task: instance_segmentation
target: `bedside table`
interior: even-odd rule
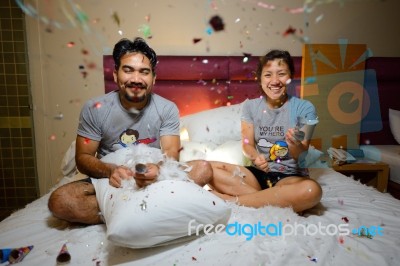
[[[353,163],[341,165],[333,165],[331,166],[334,170],[343,174],[347,176],[352,176],[356,180],[360,180],[362,183],[376,187],[378,191],[382,192],[386,192],[387,187],[388,183],[389,173],[389,165],[385,163],[366,159],[364,160],[359,160]],[[367,178],[370,182],[364,182]]]

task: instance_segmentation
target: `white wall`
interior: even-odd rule
[[[159,55],[241,55],[245,53],[260,55],[272,48],[288,49],[294,55],[301,55],[302,41],[292,35],[286,37],[282,35],[289,26],[303,32],[302,37],[307,37],[311,43],[338,43],[338,39],[347,39],[349,43],[365,43],[375,56],[400,56],[399,12],[400,8],[400,0],[363,0],[355,1],[337,0],[310,0],[306,1],[296,0],[267,1],[247,0],[124,0],[87,0],[61,1],[32,0],[24,3],[31,6],[31,10],[36,10],[39,15],[27,14],[27,33],[30,64],[38,169],[41,195],[47,192],[61,176],[60,166],[63,155],[76,134],[79,112],[83,104],[87,99],[103,93],[102,55],[111,53],[114,43],[123,37],[144,36],[138,29],[144,24],[149,24],[153,37],[147,40]],[[225,21],[225,31],[206,33],[208,19],[214,15],[218,15]],[[305,1],[315,8],[309,13],[290,14],[286,8],[301,8]],[[78,22],[75,18],[76,14],[86,14],[88,19],[87,24]],[[72,9],[70,2],[75,3],[84,13],[79,13]],[[88,75],[85,79],[78,68],[83,64]],[[115,11],[121,22],[119,27],[112,17]],[[202,38],[198,44],[193,43],[193,38]],[[275,6],[274,10],[265,8],[266,4]],[[75,46],[71,48],[66,47],[69,42],[74,42]],[[55,140],[50,140],[50,136],[55,136]],[[265,7],[257,5],[260,1]],[[150,20],[146,21],[146,16],[150,16]],[[89,63],[96,67],[89,68]],[[117,30],[123,31],[121,36]],[[61,115],[62,119],[55,119]]]

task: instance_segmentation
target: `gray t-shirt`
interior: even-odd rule
[[[256,148],[258,152],[264,154],[269,162],[270,171],[275,172],[279,172],[287,174],[292,174],[307,175],[307,170],[298,168],[296,161],[290,155],[288,145],[285,140],[285,134],[289,128],[295,127],[298,116],[307,119],[316,119],[316,113],[314,105],[309,101],[290,96],[287,101],[282,107],[275,109],[271,109],[267,104],[265,98],[258,98],[245,101],[242,111],[241,120],[254,125],[254,129]]]
[[[151,147],[160,148],[160,136],[169,135],[179,135],[179,112],[177,106],[172,102],[156,94],[151,94],[147,105],[140,111],[135,110],[129,111],[124,108],[120,103],[118,90],[109,93],[87,101],[81,111],[77,133],[80,136],[100,142],[97,154],[98,159],[109,153],[122,148],[141,143],[147,144]]]

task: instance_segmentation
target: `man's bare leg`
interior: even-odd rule
[[[71,182],[56,189],[50,196],[48,203],[49,210],[51,211],[54,216],[60,219],[75,223],[94,224],[103,223],[100,214],[99,206],[98,205],[93,184],[82,181]]]

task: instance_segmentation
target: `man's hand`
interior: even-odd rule
[[[127,167],[123,166],[119,166],[115,168],[114,168],[109,179],[109,184],[114,187],[118,187],[117,188],[121,187],[121,180],[124,179],[129,179],[133,177],[134,175],[133,171]]]
[[[135,171],[134,176],[136,183],[136,185],[140,188],[142,188],[155,182],[156,182],[159,174],[159,167],[157,164],[147,163],[146,166],[147,170],[143,173],[136,172]]]

